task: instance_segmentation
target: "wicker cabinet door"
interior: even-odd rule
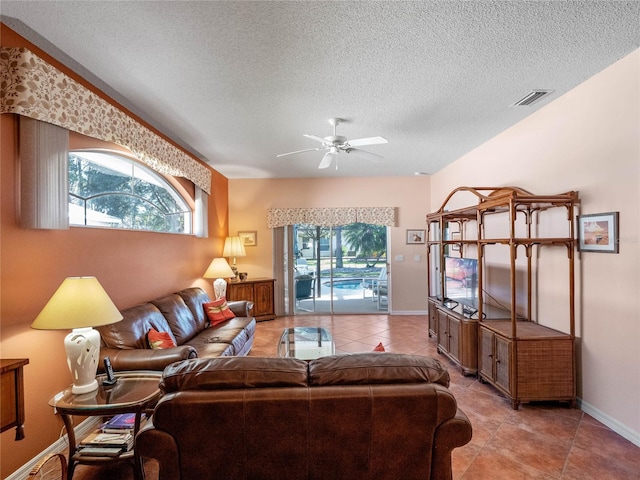
[[[511,393],[510,386],[511,386],[510,379],[510,369],[511,357],[510,353],[512,342],[499,336],[495,336],[495,379],[496,385],[502,388],[507,392]]]
[[[494,378],[494,342],[495,334],[481,327],[479,331],[480,339],[479,345],[480,347],[480,373],[488,379],[493,380]]]
[[[461,324],[459,320],[451,316],[448,316],[449,340],[449,350],[450,354],[456,362],[460,363],[460,340]]]
[[[448,317],[446,313],[438,309],[437,312],[437,343],[438,347],[441,352],[448,352],[449,348],[449,340],[448,321]]]
[[[437,308],[435,302],[429,300],[428,305],[428,312],[429,316],[428,321],[429,336],[434,337],[437,335]]]

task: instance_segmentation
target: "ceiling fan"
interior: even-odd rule
[[[322,138],[314,135],[303,134],[303,136],[319,142],[323,145],[319,147],[285,153],[276,156],[279,157],[311,151],[317,151],[328,150],[317,167],[321,170],[329,167],[334,159],[341,151],[347,153],[352,153],[363,158],[374,159],[383,157],[379,155],[356,148],[362,146],[388,143],[387,139],[380,136],[349,140],[343,136],[336,135],[336,126],[344,120],[337,118],[332,118],[328,121],[333,127],[333,135]]]

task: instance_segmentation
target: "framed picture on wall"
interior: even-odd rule
[[[585,252],[619,253],[619,227],[618,222],[619,212],[610,212],[606,213],[583,215],[578,215],[578,251]]]
[[[407,230],[407,234],[406,241],[407,244],[425,244],[425,234],[426,230]]]
[[[240,237],[241,238],[243,242],[245,247],[252,246],[257,246],[257,231],[238,231],[238,237]]]

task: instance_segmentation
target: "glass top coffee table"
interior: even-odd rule
[[[335,354],[335,345],[330,333],[327,329],[320,327],[295,327],[284,329],[280,338],[278,346],[278,357],[297,358],[303,360],[310,360],[329,355]]]

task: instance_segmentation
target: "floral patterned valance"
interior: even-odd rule
[[[211,194],[211,171],[192,157],[150,130],[102,98],[23,47],[1,47],[0,52],[0,113],[13,113],[54,124],[72,131],[105,141],[112,142],[130,149],[139,160],[159,173],[187,178],[207,193]]]
[[[271,208],[267,210],[267,224],[268,228],[275,228],[297,224],[310,224],[320,226],[330,227],[344,225],[357,222],[389,226],[396,226],[396,208],[392,207],[337,207],[335,208]]]

